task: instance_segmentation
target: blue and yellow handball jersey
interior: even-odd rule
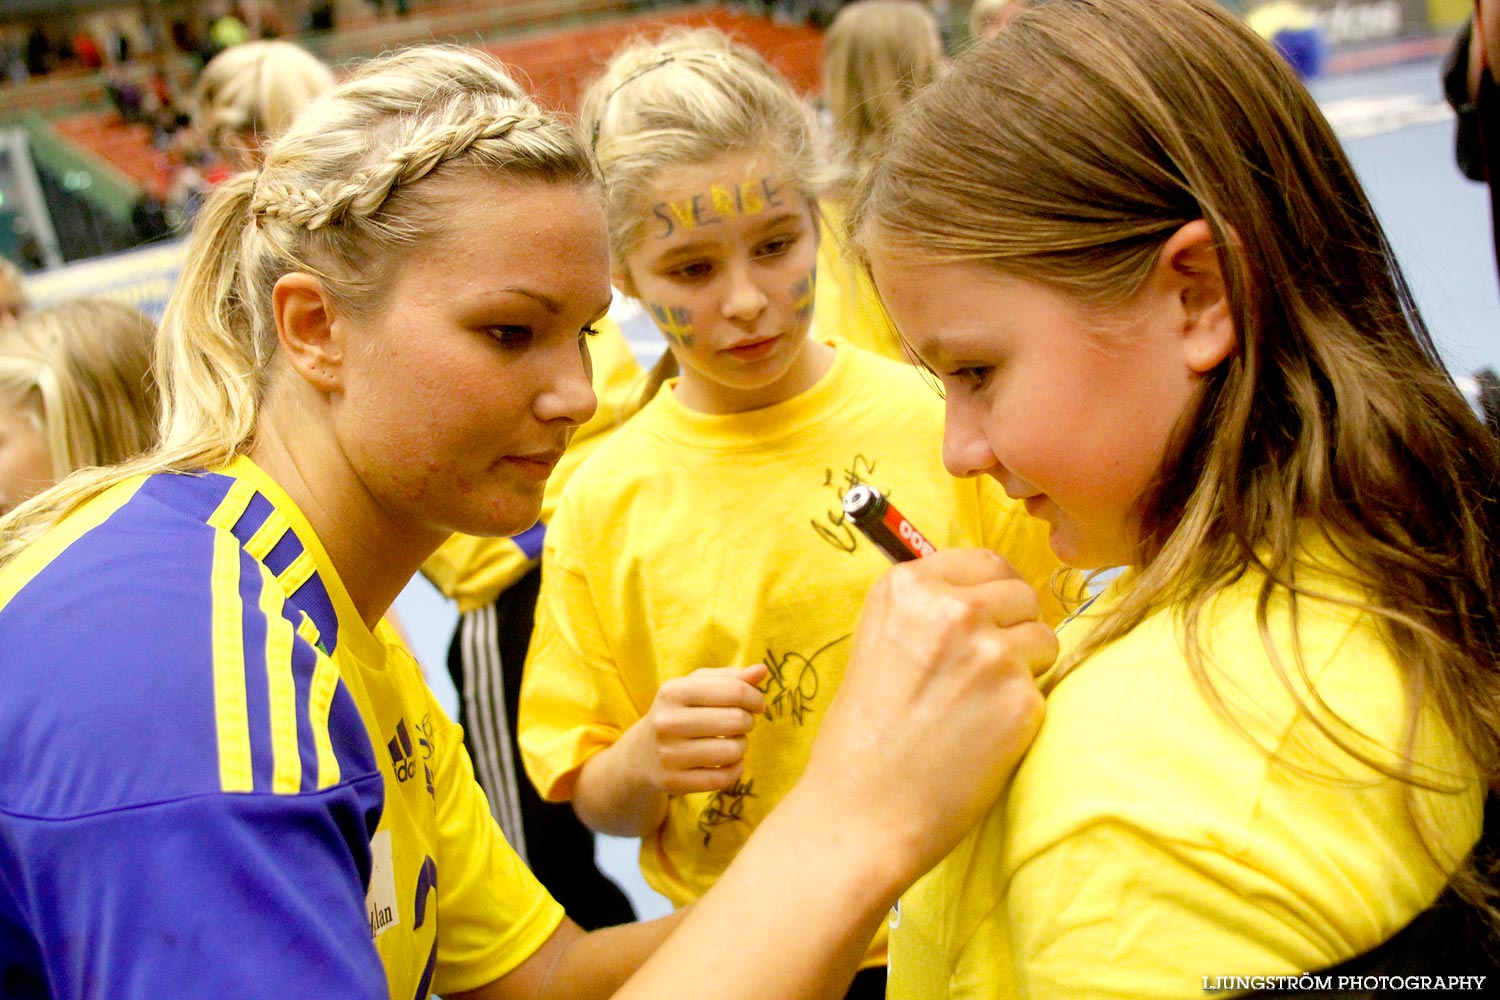
[[[217,473],[143,476],[123,482],[80,507],[0,571],[0,935],[0,991],[8,998],[68,997],[409,998],[469,989],[499,977],[532,955],[562,921],[563,913],[504,842],[475,781],[458,730],[430,695],[417,665],[388,625],[366,628],[305,517],[268,476],[243,457]]]

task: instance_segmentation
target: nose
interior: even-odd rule
[[[768,304],[768,298],[756,282],[748,264],[742,263],[738,266],[729,268],[726,278],[727,283],[721,309],[724,318],[734,320],[752,320],[759,316]]]
[[[534,412],[542,422],[560,421],[572,425],[581,425],[593,416],[598,402],[591,383],[592,368],[587,345],[580,348],[564,348],[554,354],[557,360],[551,365],[551,376],[534,402]]]
[[[954,476],[968,478],[994,471],[999,463],[985,434],[981,419],[982,407],[962,393],[949,391],[945,403],[945,420],[943,444],[943,459],[945,467]]]

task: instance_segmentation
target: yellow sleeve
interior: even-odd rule
[[[1041,601],[1044,622],[1054,627],[1061,623],[1076,605],[1077,596],[1081,593],[1076,574],[1056,557],[1049,545],[1049,524],[1028,514],[1022,503],[1007,496],[995,480],[983,475],[974,480],[980,492],[985,545],[1002,555],[1022,577],[1037,591]]]
[[[549,534],[532,638],[524,670],[517,729],[524,767],[545,800],[562,802],[572,798],[579,770],[592,755],[617,741],[627,728],[643,715],[628,695],[604,635],[586,571],[572,550],[576,543],[569,508],[565,502]]]
[[[550,524],[563,488],[582,461],[621,423],[643,375],[617,322],[607,317],[595,326],[599,333],[588,341],[593,364],[593,385],[600,402],[594,416],[575,432],[572,442],[549,479],[543,496],[540,523]],[[493,603],[500,594],[521,578],[534,565],[534,559],[510,538],[480,538],[455,534],[428,559],[421,571],[442,594],[457,602],[460,612],[469,612]]]
[[[1300,601],[1295,624],[1283,599],[1273,599],[1264,626],[1289,662],[1297,648],[1305,674],[1287,679],[1263,646],[1256,580],[1248,577],[1216,599],[1200,636],[1204,671],[1221,701],[1206,696],[1184,653],[1181,627],[1172,609],[1162,610],[1089,659],[1050,691],[1043,727],[1014,778],[1006,802],[1004,907],[1021,995],[1153,998],[1203,996],[1203,977],[1295,974],[1327,968],[1386,941],[1438,897],[1452,868],[1479,836],[1485,788],[1461,744],[1429,702],[1412,749],[1418,774],[1444,774],[1445,791],[1413,789],[1345,752],[1329,729],[1337,718],[1364,734],[1355,746],[1389,766],[1399,761],[1409,709],[1402,668],[1374,621],[1332,602]]]
[[[522,577],[533,563],[511,538],[488,538],[454,534],[422,565],[421,572],[442,594],[457,603],[460,611],[466,613],[490,604],[506,589]]]
[[[559,927],[565,913],[505,840],[476,781],[461,732],[428,691],[431,725],[441,752],[434,758],[433,791],[436,812],[438,856],[432,860],[433,891],[441,902],[433,992],[445,995],[472,989],[498,979],[530,958]]]
[[[1224,855],[1192,845],[1159,840],[1123,823],[1103,821],[1060,842],[1022,866],[1013,876],[1006,902],[1019,996],[1027,998],[1066,996],[1139,1000],[1202,996],[1205,977],[1294,974],[1328,967],[1341,956],[1280,920],[1266,918],[1258,907],[1246,906],[1246,899],[1260,897],[1268,908],[1279,908],[1285,887]]]

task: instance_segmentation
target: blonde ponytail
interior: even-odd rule
[[[274,324],[254,322],[241,291],[241,259],[251,218],[249,208],[257,174],[247,171],[220,184],[200,211],[186,263],[163,318],[157,349],[157,365],[164,398],[162,445],[165,450],[189,446],[202,453],[207,465],[221,464],[247,444],[252,436],[260,387],[256,383],[274,346]],[[245,331],[256,331],[260,336],[245,337]]]
[[[475,50],[449,46],[421,46],[371,60],[340,85],[309,104],[267,151],[260,171],[234,176],[212,194],[196,222],[189,256],[164,316],[156,360],[163,404],[161,443],[155,452],[120,466],[78,473],[0,519],[0,567],[66,513],[116,483],[137,474],[217,468],[250,448],[278,339],[271,303],[274,285],[285,274],[300,272],[318,277],[336,310],[358,317],[376,311],[403,256],[441,230],[451,213],[424,181],[462,173],[576,185],[597,194],[598,178],[590,156],[565,124],[536,106],[493,58]]]

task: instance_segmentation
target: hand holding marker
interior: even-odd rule
[[[908,561],[932,554],[936,549],[887,499],[878,489],[864,484],[859,484],[850,489],[843,498],[844,512],[878,549],[894,562]]]

